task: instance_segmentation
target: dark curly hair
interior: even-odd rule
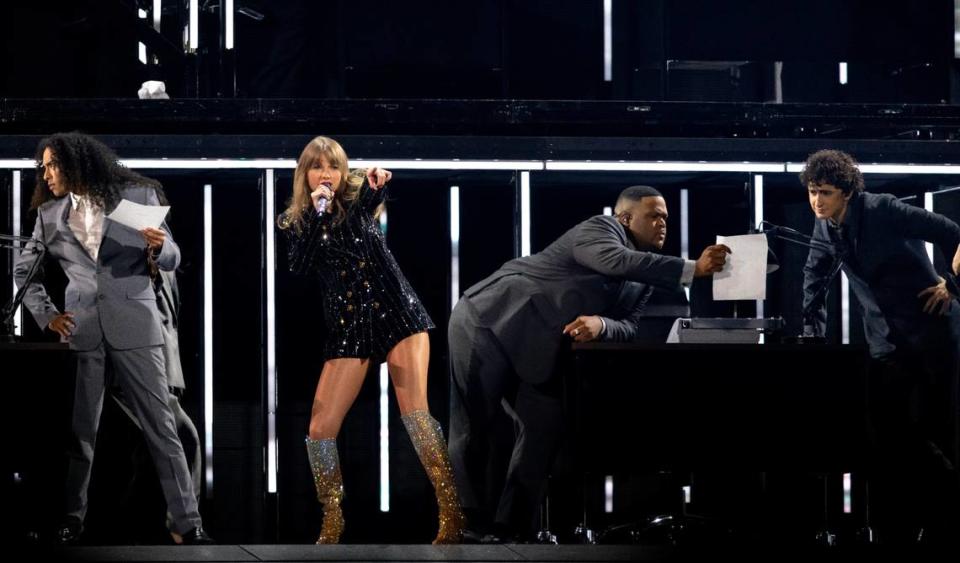
[[[810,155],[807,159],[803,170],[798,177],[804,188],[811,184],[817,186],[828,184],[838,187],[844,194],[864,191],[864,181],[855,159],[847,153],[837,150],[820,150]]]
[[[47,201],[54,198],[43,176],[42,160],[44,151],[49,148],[57,160],[60,173],[70,190],[79,195],[86,195],[109,213],[120,201],[119,190],[127,184],[145,185],[154,188],[161,203],[166,203],[166,198],[161,185],[158,181],[143,176],[124,167],[111,149],[94,137],[77,132],[55,134],[41,140],[36,149],[37,172],[35,186],[31,201],[31,209],[35,209]]]

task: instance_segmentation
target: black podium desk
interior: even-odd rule
[[[0,342],[0,353],[13,352],[11,353],[20,352],[31,353],[35,351],[69,351],[68,344],[57,342]]]
[[[0,342],[0,371],[2,383],[5,387],[7,396],[16,398],[9,404],[15,413],[23,409],[30,409],[32,405],[42,407],[42,401],[34,405],[34,400],[45,396],[52,398],[49,394],[64,386],[67,379],[71,379],[70,390],[72,392],[73,367],[67,344],[56,342]]]
[[[2,492],[5,503],[4,515],[0,521],[0,540],[20,542],[29,534],[44,528],[53,529],[61,515],[65,464],[64,449],[69,431],[74,379],[73,361],[67,344],[51,342],[0,342],[0,370],[7,400],[0,416],[5,438],[2,468]]]
[[[588,472],[657,469],[691,470],[714,467],[739,468],[752,470],[847,471],[864,463],[869,444],[866,411],[867,352],[861,347],[829,345],[729,344],[651,344],[585,343],[572,346],[573,363],[565,376],[565,400],[573,426],[575,456],[580,469]]]

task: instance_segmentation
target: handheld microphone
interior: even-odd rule
[[[326,210],[329,204],[329,200],[327,198],[320,196],[316,203],[316,215],[319,216],[323,214]],[[329,189],[330,187],[328,183],[324,182],[319,185],[324,186]]]

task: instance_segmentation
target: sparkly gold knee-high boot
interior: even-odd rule
[[[323,518],[321,531],[316,544],[333,544],[338,543],[344,527],[344,521],[340,505],[343,497],[343,489],[342,478],[335,439],[314,440],[306,437],[306,446],[309,460],[317,493],[317,497],[323,508]]]
[[[461,508],[447,451],[440,424],[425,409],[408,413],[401,418],[410,436],[416,451],[434,487],[439,507],[439,532],[433,544],[443,544],[460,543],[465,525],[465,518]]]

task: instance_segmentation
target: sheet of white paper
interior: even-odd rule
[[[143,205],[123,199],[118,205],[107,217],[114,221],[130,227],[138,231],[148,227],[159,228],[168,212],[170,206]]]
[[[766,299],[766,277],[768,248],[766,234],[756,234],[727,237],[717,236],[717,244],[726,244],[733,252],[727,255],[726,262],[723,270],[713,275],[713,300],[749,300]]]

